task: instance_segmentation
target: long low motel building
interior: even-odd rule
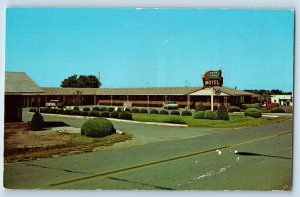
[[[76,105],[76,102],[82,105],[99,105],[118,106],[122,106],[125,104],[129,106],[154,107],[162,107],[165,101],[174,101],[182,108],[189,107],[187,108],[192,108],[201,103],[205,106],[210,106],[211,94],[212,90],[210,88],[192,87],[171,87],[161,88],[156,88],[42,88],[45,92],[40,101],[40,106],[44,106],[47,101],[52,100],[59,100],[65,105]],[[252,93],[247,92],[225,87],[220,87],[221,93],[218,95],[214,94],[214,106],[217,107],[221,102],[228,106],[233,105],[240,105],[243,103],[252,103]]]
[[[201,103],[205,106],[209,107],[211,102],[211,94],[212,90],[210,88],[194,87],[174,87],[138,88],[58,88],[38,87],[30,77],[25,72],[6,72],[5,80],[6,84],[6,96],[9,94],[8,87],[12,86],[16,87],[14,95],[18,94],[17,90],[21,88],[22,90],[26,89],[34,89],[34,93],[28,91],[27,93],[24,91],[17,96],[22,96],[22,101],[18,101],[24,107],[30,107],[45,106],[46,102],[53,100],[58,100],[63,103],[64,106],[73,106],[79,103],[81,105],[95,105],[118,106],[124,106],[124,104],[131,106],[152,107],[162,107],[165,101],[175,101],[182,108],[193,108]],[[218,107],[219,103],[223,103],[227,106],[236,105],[240,105],[244,103],[251,103],[255,102],[252,93],[247,92],[227,87],[221,87],[218,95],[214,94],[214,106]],[[6,97],[6,99],[11,99],[10,97]]]

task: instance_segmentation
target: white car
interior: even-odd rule
[[[163,104],[163,108],[168,109],[178,109],[178,104],[175,103],[177,102],[171,101],[167,101]]]

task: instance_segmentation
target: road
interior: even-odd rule
[[[4,164],[4,183],[6,188],[31,189],[81,189],[130,190],[134,189],[145,190],[290,190],[292,186],[292,121],[250,128],[236,129],[221,129],[173,128],[162,126],[133,124],[129,123],[114,123],[118,127],[127,128],[140,140],[134,143],[130,142],[124,146],[118,146],[89,153],[11,164]],[[158,131],[170,134],[174,131],[175,138],[168,138],[168,135],[150,140],[145,140],[145,136],[158,135]],[[186,136],[178,134],[187,132]],[[193,134],[189,138],[187,134]]]

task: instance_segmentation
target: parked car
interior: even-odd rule
[[[171,101],[167,101],[163,104],[163,108],[168,109],[178,109],[178,104],[175,103],[177,102]]]
[[[45,106],[51,108],[55,108],[62,107],[62,102],[61,102],[58,100],[51,100],[47,102],[46,102]]]

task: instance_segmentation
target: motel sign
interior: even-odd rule
[[[221,87],[223,84],[223,82],[222,71],[220,70],[216,71],[207,71],[204,75],[202,79],[203,79],[203,83],[204,87],[210,87],[217,86]]]

